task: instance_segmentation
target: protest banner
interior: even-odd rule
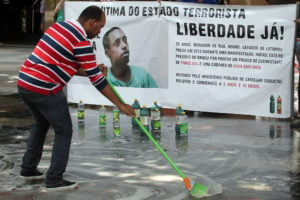
[[[291,117],[292,99],[294,46],[295,38],[295,25],[293,21],[296,17],[296,5],[244,6],[231,6],[169,2],[66,2],[65,14],[66,19],[77,18],[82,9],[91,4],[101,7],[106,14],[107,22],[98,37],[92,41],[98,62],[110,67],[111,63],[104,51],[102,40],[106,31],[113,27],[120,27],[127,37],[130,55],[129,64],[142,67],[153,77],[159,87],[155,88],[117,87],[117,89],[127,102],[131,103],[136,97],[142,104],[151,105],[155,99],[166,108],[174,108],[180,102],[186,110],[209,112],[239,114],[283,118]],[[87,78],[74,77],[67,86],[69,102],[77,102],[81,99],[90,104],[111,104],[100,94],[95,96],[94,89]]]

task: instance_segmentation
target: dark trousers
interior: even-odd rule
[[[46,184],[54,184],[63,178],[63,174],[65,171],[68,161],[72,135],[72,123],[66,96],[62,91],[56,94],[44,95],[32,92],[20,87],[18,87],[19,94],[23,101],[29,108],[35,120],[35,123],[32,128],[28,139],[26,151],[23,157],[22,170],[33,171],[36,169],[42,156],[44,142],[48,130],[50,126],[54,128],[55,135],[50,166],[47,173]]]

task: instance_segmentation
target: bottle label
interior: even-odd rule
[[[151,111],[151,119],[154,120],[160,120],[160,112],[158,111]]]
[[[119,111],[118,110],[114,110],[113,113],[113,119],[119,119]]]
[[[153,128],[156,130],[160,130],[161,128],[161,121],[159,120],[154,120],[153,123]]]
[[[84,119],[84,111],[80,110],[78,112],[78,119]]]
[[[145,126],[149,126],[149,117],[147,116],[141,116],[140,119],[141,123]]]
[[[178,126],[181,122],[180,119],[182,118],[179,116],[174,117],[176,118],[176,123]]]
[[[135,114],[137,118],[140,117],[140,109],[134,109],[135,113]]]
[[[186,135],[188,132],[188,127],[187,123],[182,123],[180,126],[180,134]]]
[[[99,120],[99,125],[104,126],[106,125],[106,115],[100,115]]]

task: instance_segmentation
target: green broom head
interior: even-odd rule
[[[206,197],[208,195],[207,192],[207,187],[198,183],[195,182],[195,181],[188,179],[190,178],[185,177],[184,180],[185,186],[189,192],[191,196],[193,196],[197,198]]]

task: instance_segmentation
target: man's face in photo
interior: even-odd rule
[[[109,33],[109,47],[110,48],[106,49],[106,54],[110,59],[112,63],[118,63],[127,64],[129,61],[129,46],[127,42],[127,38],[125,34],[122,30],[118,29],[116,29]]]

